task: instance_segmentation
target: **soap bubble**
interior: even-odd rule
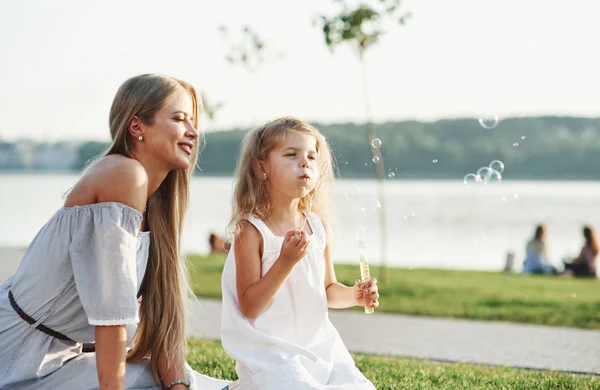
[[[476,173],[479,178],[480,178],[480,181],[486,182],[492,177],[492,173],[493,171],[491,168],[487,167],[482,167],[478,169]]]
[[[346,192],[345,191],[345,195],[346,199],[351,201],[356,200],[361,196],[361,192],[360,187],[356,186],[355,185],[353,189]]]
[[[480,117],[479,120],[479,124],[483,127],[487,129],[491,129],[495,128],[498,124],[500,118],[496,115],[491,115],[493,116],[488,116]]]
[[[494,183],[499,182],[502,180],[502,176],[501,173],[493,169],[490,177],[487,182],[490,183]]]
[[[368,215],[376,214],[378,212],[382,209],[382,205],[381,204],[377,199],[373,198],[366,198],[360,202],[360,210],[363,214]]]
[[[505,168],[505,167],[503,162],[499,160],[494,160],[489,164],[489,168],[492,168],[490,169],[500,172],[498,173],[503,173]]]
[[[481,180],[475,174],[469,173],[464,177],[464,181],[463,179],[465,185],[476,184]]]

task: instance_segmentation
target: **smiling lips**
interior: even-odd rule
[[[190,142],[180,142],[182,143],[178,143],[179,148],[183,150],[188,156],[191,156],[192,154],[193,144]]]

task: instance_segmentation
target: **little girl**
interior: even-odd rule
[[[222,276],[223,304],[222,345],[235,362],[241,389],[374,389],[373,384],[360,373],[328,316],[328,308],[345,308],[358,305],[378,307],[378,291],[375,278],[349,288],[337,282],[328,242],[331,235],[326,223],[328,190],[333,180],[332,158],[326,140],[315,128],[298,119],[285,117],[268,123],[263,127],[247,134],[244,140],[236,174],[231,227],[233,238]]]

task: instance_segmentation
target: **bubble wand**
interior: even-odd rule
[[[365,229],[362,227],[357,230],[358,248],[360,263],[360,268],[361,278],[360,282],[365,282],[369,280],[370,276],[369,263],[367,258],[366,243],[366,236]],[[374,312],[374,308],[366,306],[364,308],[366,314],[370,314]]]

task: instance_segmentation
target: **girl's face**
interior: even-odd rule
[[[144,146],[147,152],[150,153],[170,170],[175,169],[186,169],[190,166],[191,158],[194,153],[194,149],[198,147],[198,138],[199,134],[198,130],[194,128],[193,121],[193,103],[191,97],[187,91],[182,88],[179,91],[155,116],[152,125],[145,125]]]
[[[314,188],[319,174],[319,170],[317,164],[317,158],[316,141],[315,137],[310,134],[294,131],[278,142],[274,149],[272,149],[266,161],[262,164],[264,171],[267,175],[267,187],[272,197],[282,195],[288,198],[302,198],[309,194]]]

